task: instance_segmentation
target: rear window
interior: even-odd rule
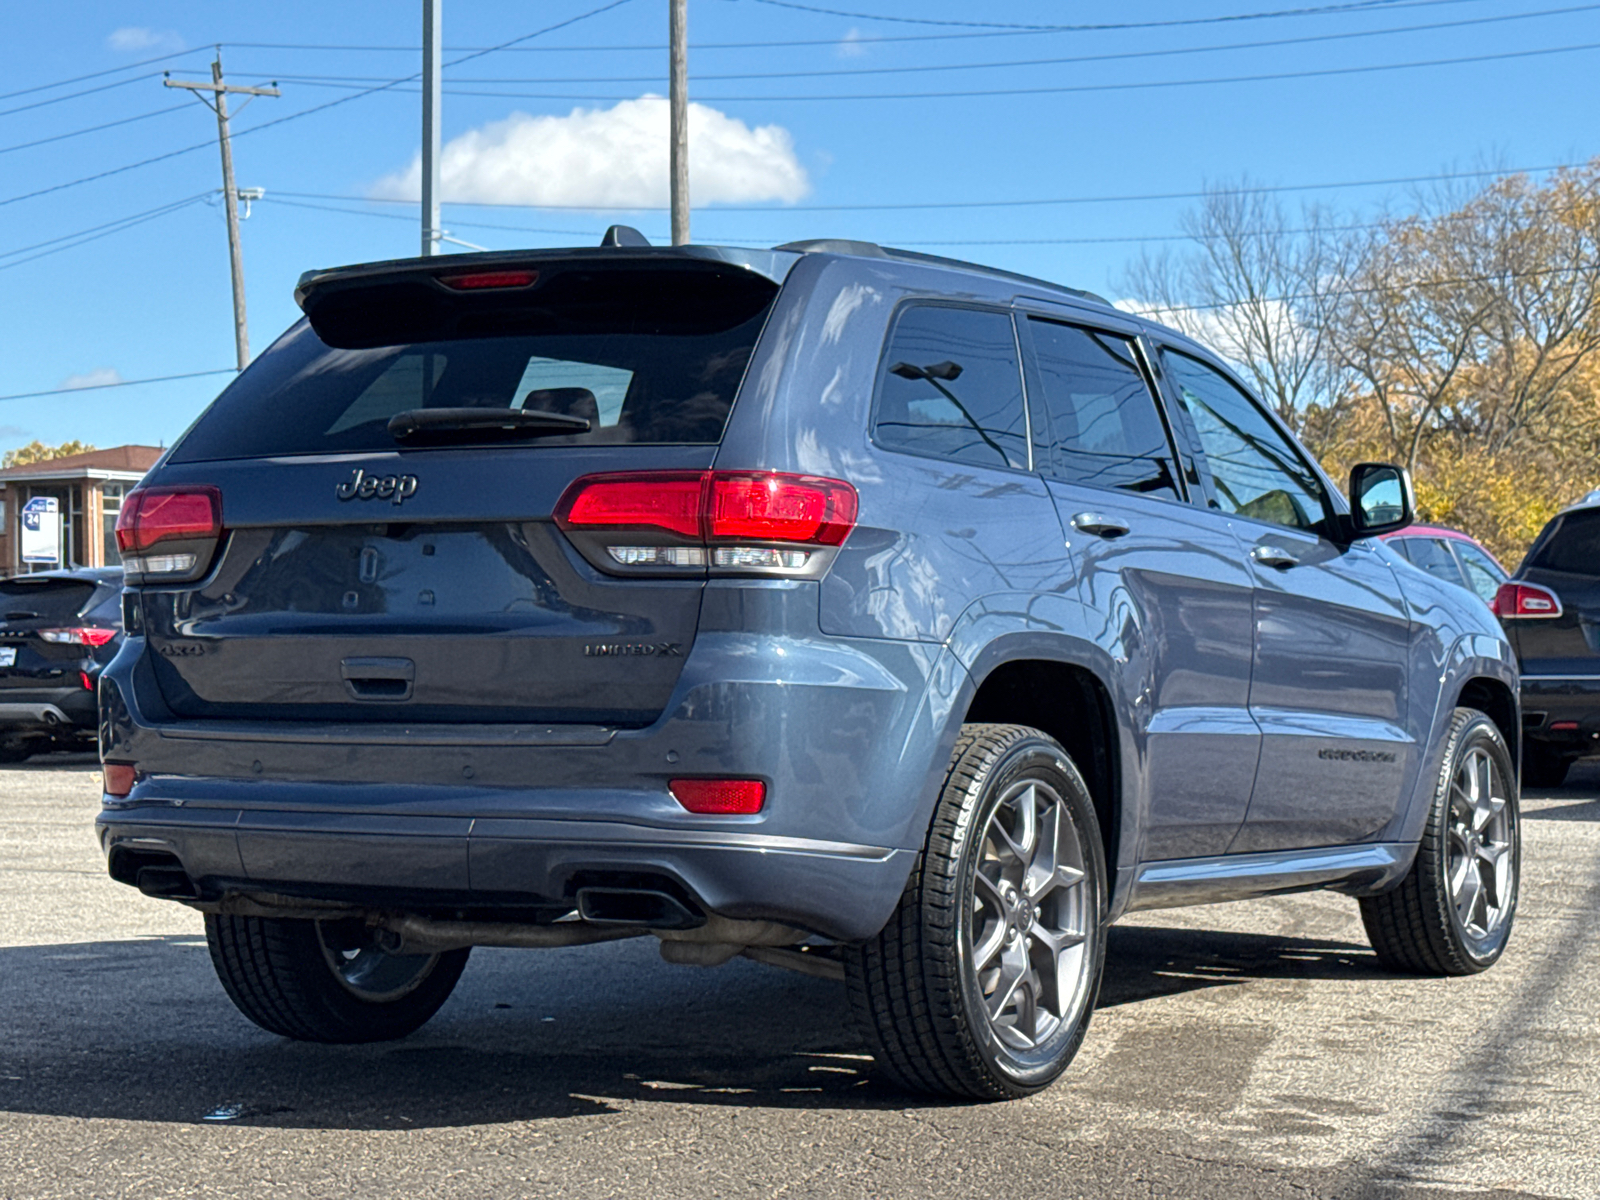
[[[1589,509],[1563,515],[1557,519],[1559,523],[1549,537],[1544,539],[1534,554],[1530,565],[1539,569],[1600,576],[1600,509]]]
[[[777,288],[764,278],[724,270],[568,270],[529,291],[441,298],[428,283],[389,284],[336,293],[295,326],[221,394],[174,451],[171,462],[391,450],[397,445],[386,424],[400,412],[431,408],[517,409],[583,417],[590,422],[589,432],[496,443],[502,445],[717,444]]]
[[[0,621],[11,622],[34,621],[68,621],[77,617],[95,591],[95,583],[66,579],[46,578],[33,581],[24,576],[0,582]]]

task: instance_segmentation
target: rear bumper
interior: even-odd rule
[[[1524,673],[1521,677],[1521,694],[1525,737],[1571,753],[1600,754],[1600,674],[1570,675],[1531,675]]]
[[[0,735],[23,733],[71,733],[92,734],[97,724],[96,694],[79,686],[71,688],[8,688],[0,691]]]
[[[206,901],[230,894],[271,893],[411,911],[570,906],[579,882],[639,875],[670,881],[706,912],[739,919],[778,921],[842,940],[858,940],[876,933],[899,899],[914,851],[731,831],[660,830],[614,822],[512,818],[479,819],[247,809],[189,803],[176,800],[105,809],[96,822],[99,839],[117,874],[116,855],[173,855]]]

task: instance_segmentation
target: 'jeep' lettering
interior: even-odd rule
[[[416,493],[419,478],[411,474],[379,476],[367,475],[363,469],[357,467],[350,478],[336,487],[336,496],[340,500],[383,498],[391,500],[392,504],[399,505]]]

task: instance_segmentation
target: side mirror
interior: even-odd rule
[[[1352,508],[1350,523],[1354,537],[1370,537],[1392,532],[1413,523],[1415,516],[1415,503],[1410,475],[1403,467],[1381,463],[1361,463],[1352,467],[1349,492]]]

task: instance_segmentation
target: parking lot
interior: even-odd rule
[[[651,940],[546,952],[477,950],[456,995],[422,1033],[400,1043],[351,1049],[294,1044],[265,1035],[236,1013],[213,976],[197,913],[142,897],[107,880],[91,832],[99,792],[96,764],[87,756],[57,756],[0,772],[0,1196],[822,1196],[1139,1196],[1600,1195],[1600,767],[1584,763],[1561,791],[1525,800],[1525,882],[1516,938],[1499,967],[1470,981],[1387,976],[1367,950],[1353,901],[1330,894],[1144,915],[1114,932],[1102,1001],[1086,1045],[1063,1084],[1025,1103],[945,1106],[893,1092],[857,1050],[840,986],[741,961],[713,971],[662,964]],[[205,1118],[237,1105],[232,1121]]]

